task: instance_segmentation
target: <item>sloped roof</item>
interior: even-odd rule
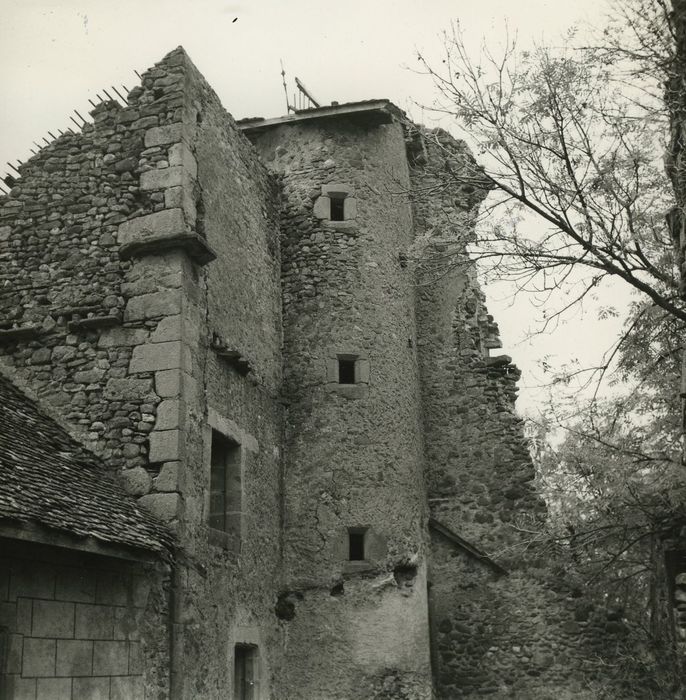
[[[270,127],[307,121],[345,117],[355,117],[369,119],[377,123],[388,123],[396,119],[406,119],[405,113],[395,105],[387,99],[382,98],[348,103],[327,105],[299,110],[284,116],[266,119],[261,117],[247,118],[236,121],[238,127],[245,132],[255,131]]]
[[[100,460],[71,437],[58,423],[43,412],[36,403],[0,374],[0,522],[30,526],[37,525],[84,539],[92,538],[102,544],[166,554],[172,545],[172,535],[156,518],[138,505]]]

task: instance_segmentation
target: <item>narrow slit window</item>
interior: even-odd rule
[[[352,358],[338,358],[338,380],[339,384],[355,384],[355,368],[356,360]]]
[[[337,194],[329,194],[330,202],[330,221],[343,221],[345,218],[345,196]]]
[[[209,524],[210,528],[231,533],[240,537],[240,524],[242,493],[240,445],[213,429],[212,434],[211,459]]]
[[[348,534],[349,546],[349,561],[365,561],[365,532],[361,530],[350,530]]]
[[[237,700],[258,700],[258,667],[257,647],[253,645],[243,644],[236,644],[234,654],[234,698]]]

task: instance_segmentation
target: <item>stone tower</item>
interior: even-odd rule
[[[284,394],[287,398],[285,434],[284,557],[286,587],[293,590],[294,616],[290,625],[285,679],[294,696],[298,687],[303,697],[368,697],[392,683],[418,699],[431,697],[426,590],[427,563],[426,502],[423,486],[423,460],[413,274],[402,261],[414,237],[409,196],[410,179],[400,112],[386,101],[341,106],[275,122],[242,124],[266,164],[281,177],[283,192],[281,224],[284,355]],[[311,644],[319,650],[315,656],[300,652]]]

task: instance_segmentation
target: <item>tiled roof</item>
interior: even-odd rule
[[[173,538],[164,526],[136,503],[135,499],[128,495],[101,461],[77,442],[55,421],[42,412],[38,406],[0,373],[0,521],[38,525],[82,538],[93,538],[101,543],[165,554],[169,551]]]

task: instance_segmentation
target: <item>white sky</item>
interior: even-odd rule
[[[516,31],[521,45],[546,37],[552,41],[573,23],[602,24],[606,6],[604,0],[399,0],[324,2],[320,0],[255,0],[243,3],[213,0],[0,0],[2,19],[0,26],[0,175],[8,171],[5,161],[28,158],[34,141],[41,143],[48,130],[67,129],[75,107],[85,116],[96,93],[112,85],[132,87],[138,82],[133,69],[141,73],[178,45],[182,44],[234,117],[277,116],[286,112],[279,62],[282,58],[290,85],[297,75],[321,103],[388,98],[428,124],[431,119],[413,104],[431,104],[434,93],[430,80],[407,69],[416,66],[416,49],[440,62],[440,33],[456,18],[476,50],[484,36],[489,43],[501,41],[506,21],[511,34]],[[619,324],[593,324],[593,313],[572,319],[549,336],[526,341],[526,332],[536,327],[540,312],[523,296],[510,307],[507,290],[487,289],[491,311],[499,323],[506,348],[524,372],[520,410],[532,411],[543,394],[534,388],[543,379],[536,369],[537,360],[548,354],[554,367],[579,355],[587,363],[612,342]]]

